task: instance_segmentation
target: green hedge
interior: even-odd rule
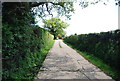
[[[2,59],[3,65],[3,77],[2,75],[3,80],[8,79],[19,79],[19,80],[16,81],[20,81],[20,79],[28,79],[33,79],[41,66],[43,61],[45,58],[46,54],[52,45],[53,43],[53,37],[50,33],[43,29],[39,27],[35,26],[10,26],[6,24],[3,24],[2,31],[2,55],[3,61]],[[13,81],[15,80],[11,80]]]
[[[70,44],[76,48],[81,51],[86,52],[90,54],[92,54],[97,57],[103,60],[105,63],[118,70],[120,70],[119,67],[120,69],[120,30],[116,30],[114,31],[105,32],[97,33],[84,34],[78,35],[72,35],[68,37],[67,37],[63,40],[66,40],[64,41]]]

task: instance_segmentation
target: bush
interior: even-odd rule
[[[3,80],[8,79],[32,79],[36,76],[35,75],[39,70],[40,66],[41,66],[43,61],[45,58],[47,52],[45,52],[49,50],[47,49],[50,49],[50,45],[53,41],[53,37],[50,33],[43,29],[39,27],[35,26],[12,26],[5,24],[3,24],[2,33],[3,36],[2,41],[2,54],[3,61],[2,59],[3,65]]]
[[[106,32],[96,33],[85,34],[77,35],[72,35],[68,37],[67,37],[64,39],[65,41],[73,46],[79,50],[84,52],[88,52],[88,54],[92,54],[97,57],[101,59],[106,63],[112,67],[118,70],[120,70],[119,67],[120,69],[120,49],[119,51],[120,47],[120,30],[117,30],[113,31]]]

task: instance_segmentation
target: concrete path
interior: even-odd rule
[[[49,52],[44,62],[42,67],[41,68],[41,72],[39,72],[36,78],[41,79],[87,79],[88,81],[92,81],[92,79],[96,79],[98,81],[97,79],[112,79],[112,78],[108,76],[98,68],[89,62],[78,53],[74,50],[68,46],[64,43],[63,44],[62,40],[56,40],[53,47]]]

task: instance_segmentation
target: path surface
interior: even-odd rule
[[[92,81],[92,79],[112,79],[112,78],[108,76],[98,68],[89,62],[81,56],[81,55],[71,48],[64,43],[63,44],[62,40],[56,40],[53,47],[49,52],[44,62],[42,67],[41,68],[42,71],[38,73],[37,77],[35,78],[44,79],[88,79],[88,81]]]

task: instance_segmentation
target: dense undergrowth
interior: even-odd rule
[[[32,3],[28,2],[5,2],[3,3],[2,4],[2,42],[2,81],[32,81],[37,74],[39,70],[39,69],[42,65],[42,61],[43,62],[45,58],[47,53],[52,46],[54,41],[53,40],[53,35],[52,35],[47,31],[37,26],[35,26],[36,23],[35,18],[35,14],[31,7]]]
[[[120,30],[116,30],[114,31],[105,32],[97,33],[84,34],[78,35],[72,35],[68,37],[65,38],[64,41],[69,44],[73,46],[73,48],[74,48],[85,53],[84,55],[86,56],[88,55],[90,57],[96,57],[105,63],[109,66],[114,69],[113,71],[117,71],[113,73],[112,71],[111,75],[110,73],[107,73],[117,80],[120,80],[119,76],[117,75],[120,74],[120,49],[119,51],[120,45]],[[103,67],[105,66],[101,66],[99,67]],[[113,75],[114,74],[116,75]]]
[[[3,73],[2,80],[5,81],[8,79],[14,81],[23,81],[21,80],[26,79],[25,81],[29,79],[30,80],[32,80],[35,76],[39,70],[40,66],[41,68],[42,62],[43,62],[48,51],[52,46],[54,41],[53,42],[53,37],[50,33],[43,29],[39,27],[35,26],[30,26],[26,25],[22,26],[11,26],[7,24],[3,24],[2,31],[3,38],[2,39],[2,55],[3,61],[2,59],[3,65]]]

